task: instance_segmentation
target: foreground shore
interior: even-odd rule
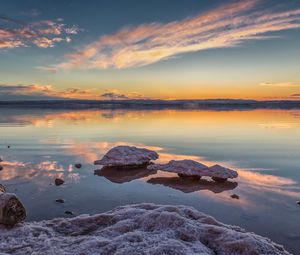
[[[139,204],[120,207],[106,213],[91,216],[83,215],[70,219],[60,218],[46,221],[34,222],[28,222],[16,225],[12,230],[0,225],[0,254],[73,254],[77,255],[90,254],[191,254],[224,255],[241,254],[245,255],[260,254],[285,255],[290,254],[280,245],[274,243],[270,240],[253,233],[249,233],[239,227],[224,224],[205,214],[187,206],[169,206],[150,204]]]

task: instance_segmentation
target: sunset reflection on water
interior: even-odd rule
[[[64,210],[71,210],[77,215],[83,213],[98,213],[111,209],[116,206],[130,203],[151,202],[166,204],[183,204],[192,206],[226,223],[239,225],[250,231],[269,237],[292,251],[297,245],[300,226],[300,209],[296,202],[300,197],[300,152],[297,138],[300,134],[300,111],[294,110],[215,111],[176,111],[172,110],[156,111],[95,110],[71,111],[52,111],[0,110],[0,157],[5,160],[1,164],[4,168],[0,173],[1,183],[7,186],[8,190],[17,194],[24,203],[28,211],[28,220],[35,220],[64,217]],[[95,168],[93,161],[100,158],[111,148],[118,145],[133,145],[156,150],[160,155],[159,162],[166,162],[173,159],[190,159],[199,161],[207,165],[220,164],[238,170],[239,178],[221,185],[204,178],[198,182],[191,182],[182,180],[172,173],[135,171],[124,173],[104,171],[98,175],[94,175]],[[65,179],[65,184],[59,187],[53,185],[56,177]],[[61,205],[54,202],[58,198],[64,198],[67,202]],[[82,163],[82,168],[78,169],[73,166],[77,163]],[[276,229],[272,226],[279,221],[283,222]],[[237,194],[239,199],[230,198],[232,194]]]

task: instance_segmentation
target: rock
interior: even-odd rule
[[[0,165],[0,171],[4,170],[3,169],[3,166]]]
[[[56,199],[55,202],[60,203],[64,203],[66,201],[63,199]]]
[[[0,184],[0,224],[1,224],[9,226],[13,226],[18,223],[23,221],[26,217],[26,210],[21,201],[17,198],[15,194],[7,193],[6,194],[6,190],[4,186]]]
[[[56,178],[55,181],[55,185],[58,186],[62,185],[64,182],[65,181],[59,178]]]
[[[178,206],[147,204],[121,206],[111,211],[93,216],[83,215],[72,218],[60,218],[35,222],[27,222],[10,230],[0,227],[0,254],[7,254],[73,254],[118,254],[122,255],[155,254],[177,254],[228,255],[232,254],[239,255],[269,254],[276,255],[291,255],[281,245],[277,244],[266,238],[244,230],[239,227],[221,223],[212,217],[186,206]]]
[[[229,178],[231,179],[236,178],[238,177],[238,173],[235,171],[231,169],[221,166],[217,164],[215,165],[208,168],[208,169],[211,173],[211,175],[212,179],[218,182],[223,182],[227,180]]]
[[[74,215],[72,211],[67,211],[69,210],[65,211],[65,214],[68,215]]]
[[[132,146],[118,146],[111,149],[105,154],[101,160],[98,160],[94,162],[95,165],[112,166],[132,167],[136,166],[141,167],[139,166],[147,165],[149,164],[151,160],[155,160],[159,157],[157,153],[154,151],[147,149],[143,148],[139,148]]]
[[[0,162],[3,162],[3,160],[0,156]]]
[[[172,160],[166,164],[155,164],[148,166],[148,170],[160,170],[170,172],[177,173],[179,177],[186,178],[200,179],[203,176],[211,177],[214,181],[219,182],[225,182],[229,178],[236,178],[238,175],[236,171],[223,167],[219,165],[215,165],[211,167],[207,167],[207,166],[203,164],[193,160]]]
[[[295,202],[299,205],[300,205],[300,201]]]
[[[7,148],[10,148],[10,145],[8,145]]]
[[[82,166],[82,164],[78,163],[77,162],[74,166],[78,169],[80,169]]]
[[[189,177],[194,178],[199,177],[201,178],[205,172],[204,172],[208,167],[205,165],[196,161],[192,160],[172,160],[168,162],[170,163],[164,164],[155,164],[148,166],[148,169],[153,170],[160,170],[170,172],[177,173],[179,177]]]
[[[0,185],[0,192],[5,193],[6,191],[5,185],[4,187],[1,183]]]
[[[232,193],[231,198],[235,199],[239,199],[239,196],[237,194],[233,194]]]

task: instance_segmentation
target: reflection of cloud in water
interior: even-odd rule
[[[293,127],[293,123],[262,123],[257,125],[259,125],[259,127],[265,128],[280,129],[289,129]]]
[[[124,111],[116,110],[87,110],[65,111],[60,110],[56,111],[47,110],[43,111],[32,111],[10,110],[1,110],[0,121],[0,125],[17,126],[26,126],[31,125],[37,127],[51,127],[55,126],[59,122],[66,122],[71,125],[85,124],[90,123],[97,123],[106,121],[112,121],[117,122],[123,119],[139,119],[140,117],[145,115],[145,111],[122,110]]]
[[[114,183],[122,183],[129,182],[136,179],[140,179],[156,173],[156,171],[152,171],[147,169],[146,167],[140,168],[133,168],[121,169],[117,167],[103,167],[102,169],[98,169],[94,171],[95,175],[102,176]]]
[[[208,190],[214,193],[221,193],[221,192],[235,189],[238,185],[237,182],[232,182],[228,181],[224,183],[217,183],[213,181],[205,180],[207,179],[193,180],[185,179],[178,177],[155,177],[157,178],[152,178],[147,181],[148,183],[155,184],[159,184],[179,190],[185,193],[189,193],[202,190]]]
[[[72,182],[79,182],[80,178],[80,175],[76,173],[72,173],[73,169],[71,165],[68,166],[66,172],[64,167],[55,161],[43,161],[38,163],[11,161],[5,161],[1,163],[4,168],[0,173],[0,180],[5,181],[12,181],[14,180],[19,182],[20,180],[25,181],[32,181],[40,186],[49,186],[49,179],[54,180],[52,179],[59,178],[68,178]]]

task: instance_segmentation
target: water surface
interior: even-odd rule
[[[2,164],[4,168],[0,173],[0,181],[12,192],[16,193],[24,203],[28,211],[28,221],[66,217],[65,211],[70,210],[76,215],[84,213],[92,214],[107,211],[117,206],[132,203],[151,202],[165,204],[182,204],[192,206],[201,211],[207,213],[228,224],[235,224],[282,244],[291,252],[300,254],[300,206],[296,204],[300,197],[300,110],[206,111],[175,111],[171,110],[151,111],[76,111],[16,110],[2,109],[0,113],[0,156],[5,160]],[[93,161],[102,157],[104,153],[112,147],[121,144],[141,146],[156,150],[161,154],[159,161],[164,162],[173,159],[194,159],[209,165],[218,163],[238,170],[240,176],[237,180],[218,185],[206,178],[198,182],[188,182],[181,180],[173,174],[160,172],[155,174],[144,171],[114,172],[102,172],[99,176],[94,174],[95,167]],[[65,184],[58,187],[53,184],[56,177],[65,179]],[[63,205],[54,201],[61,197],[66,201]],[[82,163],[82,169],[75,169],[74,163]],[[231,194],[237,194],[241,199],[232,199]]]

